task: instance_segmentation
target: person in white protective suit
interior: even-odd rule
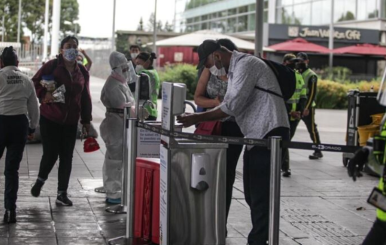
[[[132,108],[131,112],[134,112],[134,98],[127,84],[129,77],[129,69],[128,62],[124,54],[115,51],[111,53],[109,60],[112,71],[111,74],[106,81],[101,93],[101,100],[106,109],[105,119],[101,122],[100,129],[101,136],[106,145],[106,149],[105,158],[103,166],[103,177],[104,189],[106,193],[106,202],[111,203],[121,203],[121,197],[122,173],[123,156],[122,152],[123,136],[122,132],[124,119],[123,118],[123,108],[128,105],[133,107]]]

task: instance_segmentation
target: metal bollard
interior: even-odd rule
[[[270,184],[270,197],[269,220],[269,245],[278,245],[279,243],[280,214],[280,203],[281,173],[281,169],[282,151],[280,143],[281,143],[281,137],[270,137],[271,161]]]
[[[126,235],[108,240],[108,245],[145,245],[151,243],[140,238],[134,238],[134,212],[135,180],[135,167],[137,155],[137,129],[136,125],[137,119],[135,118],[129,118],[127,123],[124,124],[129,127],[124,136],[125,142],[127,142],[125,146],[126,152],[124,160],[125,166],[124,172],[123,176],[125,176],[125,181],[122,185],[122,191],[126,190],[125,191],[121,198],[125,197],[124,202],[128,206],[125,206],[126,210]]]
[[[105,211],[110,213],[119,214],[123,214],[127,212],[127,179],[128,177],[126,173],[127,173],[128,165],[128,147],[127,142],[128,142],[127,138],[128,128],[128,117],[130,113],[130,108],[132,107],[127,107],[125,108],[124,109],[124,114],[123,135],[123,146],[122,150],[123,158],[123,167],[122,176],[121,197],[121,204],[116,205],[109,207],[106,208]]]

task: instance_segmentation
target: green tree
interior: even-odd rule
[[[173,26],[174,25],[170,24],[169,23],[167,20],[164,26],[164,31],[169,32],[173,32],[174,30]]]
[[[143,19],[141,16],[137,29],[137,31],[144,31],[143,23]]]
[[[40,40],[44,33],[45,0],[22,0],[21,32],[21,36],[23,36],[23,28],[27,28],[32,32],[31,40],[32,42]],[[6,32],[5,41],[13,42],[17,40],[18,11],[19,9],[19,0],[0,0],[0,15],[4,17],[4,24]],[[80,28],[79,24],[74,23],[77,19],[78,21],[79,7],[77,0],[61,0],[61,13],[60,24],[61,36],[78,33],[80,32]],[[50,15],[52,15],[52,1],[50,1]],[[52,18],[49,21],[49,28],[51,29]],[[72,23],[70,24],[64,24],[65,21]],[[2,21],[1,17],[0,21]]]

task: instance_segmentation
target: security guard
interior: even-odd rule
[[[19,184],[19,178],[18,171],[27,139],[33,139],[33,134],[38,123],[39,115],[39,110],[38,103],[34,87],[31,80],[18,69],[18,58],[12,46],[4,49],[0,56],[0,64],[1,68],[0,73],[0,159],[2,158],[5,148],[7,148],[5,163],[5,182],[4,203],[6,211],[4,217],[3,223],[16,223],[16,203]]]
[[[318,129],[317,131],[317,126],[315,123],[315,105],[316,107],[315,99],[317,92],[317,82],[318,78],[315,72],[311,70],[308,66],[309,61],[308,56],[306,53],[301,52],[297,54],[297,59],[300,59],[296,65],[297,70],[302,74],[305,84],[307,92],[307,100],[302,119],[305,124],[310,135],[311,139],[314,144],[321,144]],[[319,159],[324,156],[318,148],[313,154],[309,156],[309,159],[314,160]]]
[[[295,70],[295,65],[298,60],[294,54],[290,53],[284,56],[283,61],[283,65],[288,67],[295,71],[296,81],[296,88],[295,92],[291,98],[286,102],[286,106],[289,117],[290,127],[290,136],[291,140],[294,135],[304,110],[307,99],[307,93],[304,81],[302,76],[299,72]],[[289,177],[291,174],[289,160],[289,150],[285,148],[283,163],[282,165],[283,177]]]
[[[355,156],[348,162],[348,172],[349,176],[356,180],[356,177],[360,177],[362,176],[361,172],[366,162],[368,166],[377,165],[374,171],[381,176],[378,187],[374,189],[369,199],[373,203],[375,203],[377,208],[376,212],[377,216],[372,228],[367,235],[362,245],[382,245],[386,244],[386,209],[385,205],[386,201],[386,193],[385,189],[386,181],[386,149],[385,145],[386,137],[386,113],[383,118],[380,130],[380,136],[376,136],[373,138],[372,147],[365,147],[356,152]],[[378,93],[378,101],[381,105],[386,107],[386,81],[383,80]]]

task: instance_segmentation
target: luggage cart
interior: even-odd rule
[[[348,112],[347,116],[346,139],[346,145],[351,146],[359,146],[359,136],[357,128],[359,126],[368,125],[372,123],[371,115],[385,112],[385,108],[380,105],[377,100],[377,92],[360,92],[357,90],[350,90],[348,93]],[[345,167],[347,166],[348,162],[354,155],[354,153],[343,153],[342,160]]]

